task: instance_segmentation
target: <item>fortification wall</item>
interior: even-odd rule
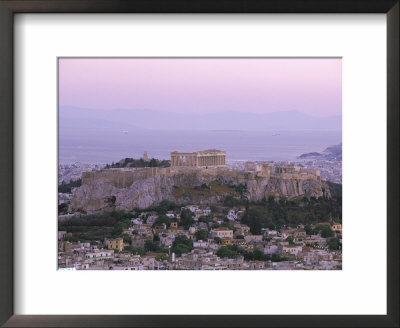
[[[302,172],[298,173],[276,173],[270,176],[272,177],[281,179],[296,180],[314,180],[321,181],[321,177],[317,175],[311,173],[305,172]]]
[[[104,180],[109,182],[118,188],[129,188],[134,182],[154,177],[157,175],[164,175],[171,176],[176,174],[185,175],[200,175],[206,179],[212,179],[219,176],[231,177],[239,183],[245,183],[250,180],[255,180],[259,178],[268,178],[272,177],[282,179],[308,180],[309,179],[321,181],[320,177],[310,172],[270,174],[268,170],[260,171],[248,171],[234,170],[226,168],[211,168],[207,169],[195,168],[186,168],[182,169],[170,168],[161,168],[155,167],[151,168],[112,169],[92,172],[82,172],[82,184],[85,185],[97,180]]]
[[[170,174],[170,168],[164,168],[153,167],[149,168],[129,169],[112,169],[100,171],[92,172],[82,172],[82,184],[85,185],[97,180],[104,180],[112,183],[115,187],[120,188],[127,188],[131,186],[135,181],[141,180],[153,177],[159,174]]]

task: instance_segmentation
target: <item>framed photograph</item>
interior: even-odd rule
[[[211,3],[198,2],[118,1],[4,1],[0,1],[1,123],[1,218],[0,323],[6,327],[51,326],[93,327],[102,326],[249,326],[288,327],[313,326],[398,327],[399,172],[399,1],[286,1]]]

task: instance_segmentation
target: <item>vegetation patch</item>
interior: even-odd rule
[[[227,184],[223,184],[219,182],[214,180],[208,184],[203,184],[200,186],[191,187],[187,186],[174,186],[172,193],[175,198],[178,199],[185,197],[188,197],[193,199],[202,198],[208,198],[219,195],[232,194],[237,194],[235,187]]]
[[[108,164],[104,167],[107,168],[121,168],[130,167],[135,168],[154,167],[169,167],[170,165],[170,160],[160,160],[153,158],[149,160],[145,160],[141,158],[141,159],[126,158],[116,163]]]
[[[82,181],[83,180],[79,179],[74,181],[70,179],[69,183],[64,182],[64,181],[60,184],[58,186],[58,192],[61,193],[71,193],[72,189],[72,188],[76,188],[81,186],[82,185]]]

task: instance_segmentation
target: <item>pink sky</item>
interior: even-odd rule
[[[341,115],[342,91],[342,72],[341,59],[309,59],[237,58],[233,59],[221,58],[198,59],[180,58],[170,59],[156,58],[152,59],[130,58],[75,59],[67,58],[59,60],[59,106],[72,106],[97,109],[113,109],[117,108],[144,109],[185,113],[201,113],[221,111],[234,111],[260,113],[294,110],[316,116]]]

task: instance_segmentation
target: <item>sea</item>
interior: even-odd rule
[[[59,164],[65,164],[79,162],[84,163],[103,164],[116,162],[123,158],[140,158],[145,150],[150,158],[170,159],[170,151],[190,152],[208,149],[219,149],[227,152],[227,162],[238,161],[293,161],[303,153],[314,152],[321,152],[328,147],[342,142],[342,131],[311,130],[299,131],[248,131],[226,130],[211,130],[195,131],[187,130],[177,131],[142,130],[134,131],[109,131],[105,133],[93,130],[76,133],[59,133]]]

